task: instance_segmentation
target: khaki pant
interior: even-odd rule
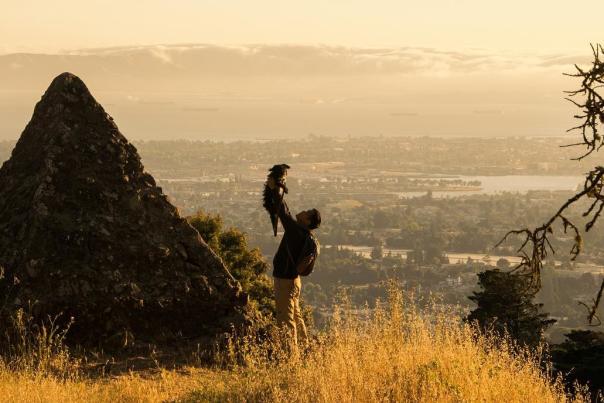
[[[305,343],[308,341],[306,326],[302,317],[299,302],[301,290],[301,282],[300,277],[293,279],[284,279],[274,277],[274,284],[276,307],[276,315],[278,325],[286,328],[291,335],[294,347],[298,341]]]

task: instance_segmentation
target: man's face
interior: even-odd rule
[[[311,224],[311,219],[313,212],[313,210],[306,210],[299,212],[296,216],[296,218],[297,222],[307,227]]]

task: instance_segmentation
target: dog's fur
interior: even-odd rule
[[[274,236],[277,236],[278,214],[282,197],[280,194],[279,188],[283,189],[284,193],[288,193],[288,189],[286,185],[286,180],[287,170],[291,167],[286,164],[278,164],[269,169],[269,173],[266,181],[264,185],[263,196],[263,207],[266,209],[270,216],[273,228]]]

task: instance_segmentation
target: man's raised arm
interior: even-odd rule
[[[292,216],[287,205],[285,200],[283,199],[282,198],[280,205],[278,214],[279,218],[281,221],[285,231],[288,231],[288,229],[293,228],[297,225],[295,220]]]

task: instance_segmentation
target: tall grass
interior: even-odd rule
[[[214,368],[191,368],[179,371],[158,370],[153,373],[133,374],[95,380],[79,375],[75,377],[58,377],[33,371],[10,371],[6,366],[0,369],[0,395],[3,401],[113,401],[149,402],[172,401],[185,402],[208,401],[359,402],[386,401],[449,402],[543,402],[586,401],[585,395],[581,393],[572,396],[565,394],[561,380],[553,378],[540,368],[540,356],[516,349],[507,341],[477,334],[470,326],[462,324],[458,317],[435,307],[428,312],[421,312],[411,304],[406,303],[401,292],[393,290],[387,303],[377,309],[359,312],[348,309],[337,309],[330,329],[316,337],[309,346],[294,353],[276,336],[260,336],[252,333],[234,338],[228,347],[219,353],[220,365]]]
[[[12,316],[12,324],[4,330],[4,340],[0,341],[1,350],[0,357],[0,369],[7,371],[36,374],[59,378],[66,377],[73,377],[78,375],[78,360],[73,358],[65,344],[65,338],[72,322],[63,327],[56,326],[57,318],[49,318],[41,323],[37,323],[27,311],[20,309]]]

